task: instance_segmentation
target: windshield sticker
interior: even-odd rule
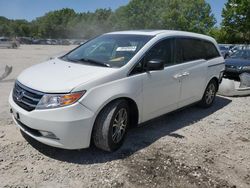
[[[119,57],[117,58],[111,59],[110,62],[115,62],[124,61],[125,59],[125,57]]]
[[[125,47],[119,47],[115,50],[118,51],[132,51],[132,52],[136,51],[136,48],[138,47],[134,46],[129,46]]]

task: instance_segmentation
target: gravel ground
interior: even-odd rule
[[[113,153],[103,152],[93,147],[88,149],[72,151],[53,148],[42,144],[20,133],[13,123],[10,115],[7,101],[9,93],[18,74],[25,68],[47,59],[51,56],[73,48],[73,46],[26,46],[15,50],[11,49],[0,49],[0,74],[6,64],[14,67],[11,75],[0,83],[0,187],[184,187],[242,187],[246,188],[250,187],[250,97],[231,98],[217,97],[214,106],[208,109],[203,109],[193,106],[169,114],[153,120],[129,131],[126,141],[121,149]]]

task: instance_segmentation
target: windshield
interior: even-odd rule
[[[63,57],[62,59],[69,61],[76,62],[85,63],[97,66],[116,67],[121,67],[125,65],[153,36],[136,35],[114,34],[107,34],[98,37],[92,40],[91,40],[77,48]]]
[[[230,58],[237,58],[250,59],[250,50],[239,50],[237,51],[230,56]]]

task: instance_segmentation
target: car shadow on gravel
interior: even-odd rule
[[[152,144],[161,138],[166,136],[170,136],[181,139],[185,137],[174,132],[186,126],[191,126],[195,122],[199,121],[204,118],[223,108],[229,104],[231,100],[226,98],[220,97],[216,97],[216,101],[212,107],[206,109],[202,109],[198,107],[194,106],[190,106],[180,110],[167,114],[155,119],[149,121],[135,128],[130,129],[127,135],[126,140],[122,147],[118,151],[111,153],[102,151],[98,149],[93,146],[87,149],[75,150],[68,150],[56,148],[45,145],[22,133],[23,136],[29,143],[32,146],[40,152],[45,155],[56,160],[68,162],[78,164],[88,164],[103,163],[114,160],[119,159],[127,158],[134,153]]]

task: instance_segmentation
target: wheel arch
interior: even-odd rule
[[[217,76],[213,76],[209,78],[205,86],[204,90],[204,92],[210,82],[213,80],[215,81],[217,85],[216,89],[216,93],[218,91],[219,87],[219,80]]]
[[[136,127],[138,125],[139,119],[139,111],[137,103],[132,98],[126,97],[118,97],[114,99],[112,99],[103,104],[97,112],[94,120],[91,132],[91,140],[93,140],[93,132],[96,121],[98,117],[104,108],[108,106],[110,104],[117,101],[118,100],[123,100],[127,101],[129,108],[130,111],[129,112],[131,118],[131,122],[130,127]]]
[[[118,97],[114,99],[111,99],[107,102],[103,104],[99,110],[98,109],[97,114],[95,118],[95,119],[94,123],[95,122],[98,116],[105,107],[109,105],[109,104],[114,102],[118,100],[125,100],[128,104],[130,112],[128,113],[130,113],[130,117],[132,117],[131,124],[132,126],[136,126],[138,124],[139,120],[139,111],[137,103],[132,98],[128,97]]]
[[[210,83],[213,79],[216,83],[216,93],[218,91],[219,87],[219,79],[218,78],[214,76],[214,77],[211,78],[207,84],[207,86],[209,82]]]

